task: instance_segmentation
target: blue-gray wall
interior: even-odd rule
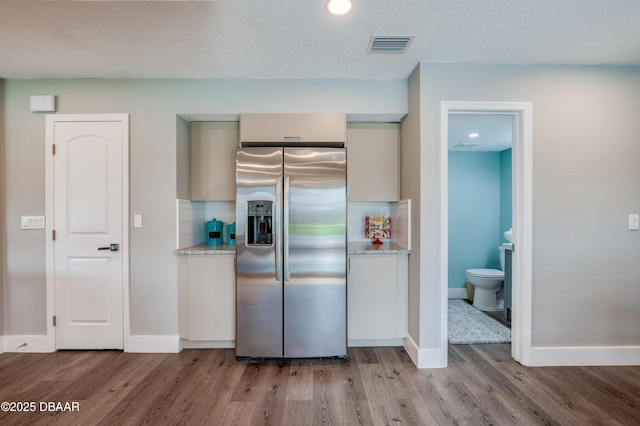
[[[511,227],[511,149],[500,152],[449,152],[449,231],[449,267],[448,272],[450,289],[464,287],[466,281],[465,270],[472,268],[500,268],[498,247],[504,240],[503,233]]]

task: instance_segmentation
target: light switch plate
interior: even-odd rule
[[[134,217],[134,228],[142,228],[142,215],[140,214],[135,214]]]
[[[56,108],[55,95],[36,95],[34,96],[30,96],[30,112],[55,112]]]
[[[638,214],[629,214],[629,222],[628,227],[629,225],[629,230],[640,230],[640,215]]]
[[[36,229],[45,229],[45,216],[21,216],[21,229],[25,230]]]

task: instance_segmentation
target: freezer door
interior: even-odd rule
[[[347,215],[346,192],[346,150],[338,148],[284,148],[285,161],[283,217],[284,303],[284,357],[319,357],[347,355],[346,292],[346,225]]]
[[[282,321],[283,315],[282,266],[281,209],[283,157],[282,148],[244,148],[237,151],[236,164],[236,260],[236,356],[241,357],[282,357],[283,353]]]

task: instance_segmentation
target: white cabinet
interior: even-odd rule
[[[180,318],[181,324],[180,329],[182,338],[192,341],[214,341],[223,342],[222,346],[232,347],[235,340],[235,276],[234,255],[187,255],[181,257],[181,267],[186,268],[180,272],[181,288]]]
[[[190,126],[190,146],[191,168],[190,199],[197,201],[235,201],[235,169],[236,149],[238,145],[238,122],[192,122]]]
[[[380,346],[403,345],[407,332],[407,291],[408,285],[407,276],[408,255],[402,254],[376,255],[349,255],[348,304],[348,337],[350,346]]]
[[[240,142],[258,144],[263,143],[302,142],[325,143],[332,144],[345,142],[346,115],[342,114],[241,114],[240,119]]]
[[[346,144],[348,155],[347,181],[349,186],[349,201],[386,202],[394,202],[399,201],[399,125],[395,123],[348,123],[347,128],[347,140]]]

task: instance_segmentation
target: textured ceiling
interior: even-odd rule
[[[61,78],[84,77],[125,78],[258,78],[262,79],[369,78],[379,79],[406,78],[419,61],[439,62],[640,65],[640,0],[460,0],[353,0],[353,11],[345,17],[331,17],[324,10],[324,0],[235,0],[166,2],[154,1],[88,1],[0,1],[0,78]],[[407,54],[369,54],[366,50],[371,35],[415,35]]]

